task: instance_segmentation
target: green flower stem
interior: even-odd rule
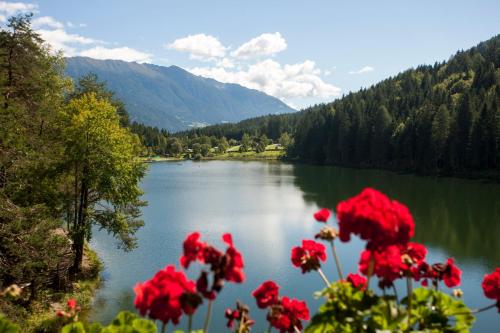
[[[294,329],[296,333],[301,333],[301,332],[294,324]]]
[[[394,292],[395,298],[396,296],[396,301],[399,306],[400,302],[399,304],[399,298],[398,293],[396,287],[394,283],[392,283],[392,287]]]
[[[318,268],[317,270],[319,274],[327,286],[328,287],[330,287],[330,283],[321,269],[322,268]]]
[[[165,333],[166,331],[166,327],[167,327],[166,323],[162,323],[161,332],[161,333]]]
[[[188,328],[187,333],[191,333],[192,329],[192,315],[189,315],[188,318]]]
[[[486,306],[482,308],[470,310],[470,314],[469,312],[462,312],[452,313],[450,316],[462,315],[475,314],[488,310],[497,306],[497,303],[493,303],[493,304]]]
[[[343,280],[343,276],[341,264],[338,256],[336,250],[333,239],[330,242],[332,250],[333,257],[334,257],[339,277],[339,279]]]
[[[412,280],[411,276],[408,276],[407,279],[407,284],[408,302],[408,325],[411,331],[411,320],[412,302]]]
[[[481,308],[472,310],[471,313],[475,314],[478,313],[488,310],[497,306],[497,303],[493,303],[495,304],[492,304],[488,306]]]
[[[205,320],[204,325],[203,331],[204,333],[208,333],[208,329],[211,317],[212,308],[212,304],[213,302],[211,299],[208,303],[208,306]]]
[[[267,333],[271,333],[272,328],[272,324],[270,322],[267,330]]]
[[[242,315],[242,320],[241,318],[238,330],[238,333],[242,333],[243,331],[242,332],[244,325],[244,318]]]

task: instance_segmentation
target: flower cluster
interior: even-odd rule
[[[193,314],[198,306],[202,303],[202,299],[197,295],[195,283],[187,279],[185,275],[182,271],[176,271],[174,266],[170,265],[155,274],[153,278],[142,283],[137,283],[134,289],[136,296],[134,304],[142,316],[148,316],[155,320],[159,320],[165,324],[171,321],[177,325],[183,312],[188,315]]]
[[[212,283],[209,287],[209,272],[205,270],[202,271],[196,283],[197,289],[204,297],[210,300],[214,300],[223,287],[225,281],[239,283],[243,282],[245,278],[243,270],[244,266],[243,258],[241,254],[234,246],[231,234],[223,234],[222,240],[229,246],[224,253],[213,246],[200,241],[200,235],[197,231],[187,236],[183,244],[183,254],[180,259],[181,267],[188,268],[191,262],[197,261],[201,263],[209,266],[209,269],[212,274]]]
[[[363,190],[360,194],[350,199],[339,203],[337,207],[337,215],[339,226],[339,236],[342,242],[346,242],[350,240],[351,234],[357,235],[362,239],[368,241],[368,248],[376,248],[383,247],[394,244],[406,244],[414,234],[414,221],[407,207],[396,201],[391,201],[387,196],[376,190],[368,188]]]
[[[274,281],[266,281],[253,291],[252,295],[256,298],[257,306],[262,309],[269,308],[267,319],[271,325],[282,333],[294,332],[297,330],[302,330],[302,320],[309,320],[310,316],[306,302],[290,298],[285,296],[281,297],[279,295],[279,287]]]
[[[347,282],[348,282],[354,287],[361,290],[366,290],[367,286],[367,279],[363,276],[359,274],[354,274],[350,273],[347,277]]]
[[[249,317],[249,307],[239,302],[237,302],[236,309],[227,308],[225,312],[225,317],[227,320],[227,327],[232,329],[235,321],[239,322],[237,333],[245,333],[250,332],[251,328],[256,322]]]
[[[447,287],[452,288],[460,285],[462,272],[455,264],[453,258],[449,258],[446,263],[436,263],[430,266],[428,263],[424,262],[419,263],[416,267],[412,269],[412,273],[413,277],[416,281],[422,280],[422,285],[427,286],[428,284],[428,280],[431,280],[434,286],[438,286],[437,285],[439,281],[443,281]]]
[[[496,301],[496,306],[500,314],[500,268],[496,268],[491,274],[485,274],[482,284],[482,288],[486,297],[492,299]]]
[[[358,195],[338,204],[337,211],[340,239],[345,242],[350,240],[351,235],[357,235],[362,239],[367,241],[366,250],[362,252],[359,264],[359,271],[369,277],[373,275],[379,277],[379,287],[384,288],[391,286],[396,279],[405,277],[414,279],[418,281],[422,279],[422,283],[426,285],[429,278],[437,286],[438,281],[443,280],[446,286],[451,288],[460,285],[461,272],[451,258],[444,264],[429,265],[425,260],[427,249],[422,244],[409,242],[414,235],[414,224],[413,219],[407,207],[376,190],[367,188]]]
[[[312,240],[302,240],[302,246],[297,246],[292,248],[291,255],[291,260],[294,266],[302,268],[302,273],[308,272],[312,270],[318,270],[321,266],[321,261],[326,261],[326,250],[324,245],[320,243],[316,242]]]

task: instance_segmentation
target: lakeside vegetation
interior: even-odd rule
[[[0,29],[0,123],[2,127],[0,134],[0,294],[7,290],[16,290],[14,297],[0,297],[0,311],[22,327],[24,332],[53,332],[58,330],[54,311],[70,297],[78,299],[84,314],[90,305],[93,292],[97,286],[100,267],[96,255],[86,246],[92,235],[92,226],[96,225],[116,237],[119,247],[129,250],[135,246],[134,232],[142,225],[139,208],[146,204],[139,199],[142,193],[138,185],[147,167],[138,159],[142,148],[138,137],[129,130],[126,112],[122,104],[91,74],[74,83],[63,75],[64,63],[61,53],[54,56],[31,26],[31,14],[9,18],[7,26]]]

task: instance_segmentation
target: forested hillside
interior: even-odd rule
[[[350,94],[339,100],[323,106],[318,110],[304,114],[294,132],[295,144],[289,156],[313,162],[357,166],[382,167],[429,172],[437,171],[451,173],[469,170],[500,169],[500,35],[466,51],[460,51],[448,61],[411,69],[369,88]]]
[[[263,117],[246,120],[239,123],[211,126],[183,134],[190,135],[212,135],[238,139],[245,133],[257,136],[264,134],[275,140],[283,132],[293,133],[294,143],[288,151],[288,158],[316,163],[363,167],[375,167],[431,173],[456,174],[478,170],[498,171],[500,167],[500,35],[465,51],[460,51],[446,62],[420,66],[385,80],[369,88],[349,94],[334,102],[315,106],[295,114]]]

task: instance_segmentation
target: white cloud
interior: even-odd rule
[[[276,97],[285,100],[296,98],[315,97],[329,98],[339,96],[341,89],[323,81],[320,77],[321,71],[316,67],[314,62],[309,60],[300,63],[283,66],[270,58],[251,65],[242,70],[230,71],[221,67],[197,67],[189,70],[194,74],[215,79],[222,82],[231,83],[236,83],[249,88],[259,90]]]
[[[261,34],[260,36],[254,38],[240,46],[240,47],[231,53],[231,55],[237,58],[244,59],[256,58],[256,57],[273,55],[286,49],[287,45],[285,40],[278,31],[274,34],[268,33]]]
[[[183,52],[188,52],[191,58],[196,59],[203,60],[207,60],[215,58],[221,58],[225,56],[226,49],[220,42],[216,37],[209,35],[203,34],[190,35],[186,37],[178,39],[171,43],[167,45],[167,48],[172,49]]]
[[[70,34],[65,31],[66,30],[60,29],[51,30],[43,29],[36,30],[41,36],[51,47],[55,51],[62,50],[66,56],[72,56],[76,55],[76,45],[86,45],[98,43],[102,43],[102,42],[91,38],[85,37],[75,34]]]
[[[37,5],[28,3],[18,2],[12,2],[0,1],[0,12],[4,12],[6,16],[9,16],[14,15],[21,12],[35,12],[37,8]]]
[[[32,24],[33,28],[37,29],[42,27],[46,27],[54,29],[62,29],[64,28],[64,24],[60,22],[49,16],[41,16],[43,17],[38,17],[34,19],[33,18]]]
[[[128,47],[106,48],[99,46],[93,48],[85,50],[79,53],[79,55],[103,60],[108,59],[121,60],[130,62],[147,63],[152,62],[152,54],[147,53],[136,50]]]
[[[229,68],[234,68],[235,66],[232,60],[228,58],[224,58],[221,60],[217,61],[217,65],[218,67]]]
[[[356,71],[350,71],[349,74],[362,74],[374,71],[375,69],[373,67],[369,66],[364,66],[364,67]]]
[[[80,23],[79,26],[80,27],[84,28],[88,26],[87,25],[86,23]]]
[[[0,13],[0,22],[6,22],[7,21],[7,17],[5,15],[1,15]]]

